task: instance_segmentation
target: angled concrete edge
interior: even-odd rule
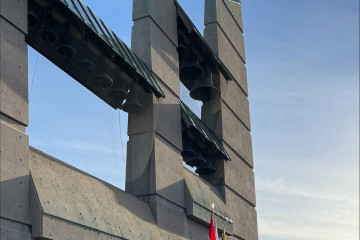
[[[185,200],[186,212],[187,216],[204,223],[209,223],[212,211],[212,203],[215,206],[214,211],[214,223],[221,231],[225,226],[226,233],[232,235],[233,233],[233,222],[231,218],[227,208],[220,194],[219,190],[215,187],[211,185],[204,180],[192,173],[188,170],[184,168],[185,182]]]

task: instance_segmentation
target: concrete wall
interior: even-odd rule
[[[205,0],[205,28],[204,37],[212,48],[227,67],[234,77],[234,81],[226,81],[222,75],[218,76],[216,80],[219,83],[221,92],[220,97],[211,102],[204,104],[202,111],[202,118],[217,134],[222,140],[226,150],[232,158],[232,162],[221,162],[216,175],[207,179],[220,188],[224,196],[226,204],[232,214],[231,216],[234,222],[234,237],[244,239],[258,239],[257,222],[255,206],[256,206],[254,174],[253,170],[252,143],[250,131],[251,127],[250,122],[249,103],[247,98],[248,93],[245,62],[246,64],[241,8],[241,4],[230,0]]]
[[[0,0],[0,194],[1,198],[0,205],[0,239],[30,239],[31,231],[29,212],[29,148],[28,137],[25,132],[25,128],[28,124],[28,106],[27,45],[25,42],[25,35],[27,32],[27,0]]]
[[[129,137],[127,158],[126,191],[148,202],[151,208],[158,226],[161,230],[162,239],[166,239],[170,236],[178,236],[174,239],[185,237],[188,232],[184,225],[186,221],[184,197],[184,177],[181,153],[182,147],[181,124],[181,115],[179,101],[180,92],[179,71],[179,63],[177,49],[178,40],[177,32],[176,9],[174,1],[164,0],[134,0],[133,5],[133,17],[134,25],[132,31],[132,49],[148,66],[155,75],[167,98],[158,100],[153,96],[141,96],[148,101],[144,111],[139,114],[129,114]]]

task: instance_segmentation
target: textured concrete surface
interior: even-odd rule
[[[30,167],[31,175],[43,218],[42,227],[42,231],[35,230],[34,232],[41,232],[44,237],[58,236],[54,239],[66,239],[67,236],[82,236],[81,232],[88,232],[89,239],[94,230],[109,235],[120,237],[127,239],[160,239],[159,232],[157,228],[149,206],[144,202],[110,185],[47,155],[31,148],[30,155]],[[71,235],[66,229],[66,225],[75,232]]]
[[[29,239],[28,234],[31,230],[29,212],[29,142],[28,137],[25,132],[25,128],[28,124],[28,107],[27,50],[27,46],[25,42],[25,34],[27,31],[27,0],[14,1],[10,0],[0,0],[0,197],[1,239]]]
[[[137,114],[129,114],[128,127],[128,135],[134,135],[149,132],[155,131],[178,149],[181,150],[182,148],[181,127],[181,112],[179,102],[179,98],[172,92],[160,82],[159,84],[163,90],[166,95],[166,98],[157,99],[157,98],[146,93],[142,93],[139,97],[141,97],[144,101],[144,111]]]
[[[162,138],[157,135],[156,134],[154,143],[155,155],[155,160],[154,171],[152,172],[154,176],[150,178],[156,178],[156,182],[151,187],[156,187],[155,192],[159,195],[180,206],[184,206],[184,177],[182,169],[183,169],[182,161],[181,152]]]
[[[221,90],[221,97],[223,100],[228,106],[236,115],[249,130],[251,129],[250,119],[249,108],[249,102],[247,97],[236,82],[234,81],[226,81],[225,77],[220,76],[220,80],[221,82],[220,86]]]
[[[222,105],[222,112],[221,110],[222,118],[222,124],[223,129],[222,138],[228,146],[235,150],[242,158],[252,166],[253,166],[252,143],[251,136],[249,131],[235,116],[226,105]]]
[[[0,239],[3,240],[31,240],[31,227],[28,225],[21,224],[17,222],[12,221],[2,218],[0,218]]]
[[[188,233],[186,232],[187,228],[186,216],[185,209],[169,201],[168,200],[157,195],[152,195],[144,198],[149,204],[150,208],[151,208],[158,227],[160,228],[162,239],[184,239]]]
[[[248,201],[255,205],[256,205],[254,172],[252,168],[247,164],[232,150],[225,146],[226,151],[228,152],[232,160],[232,161],[225,162],[224,166],[225,170],[225,175],[224,184],[225,184],[236,192]]]
[[[247,203],[243,201],[235,194],[231,191],[225,187],[226,188],[222,188],[226,203],[227,206],[234,222],[234,229],[233,233],[238,237],[248,240],[258,240],[257,218],[257,214],[255,208],[251,206]]]
[[[196,175],[186,169],[184,169],[185,180],[186,184],[185,196],[186,206],[186,211],[187,215],[201,222],[208,223],[210,219],[212,211],[212,203],[215,207],[214,212],[214,222],[219,226],[226,226],[228,233],[232,234],[233,230],[233,223],[228,208],[225,203],[218,189]]]
[[[149,67],[160,79],[163,82],[178,96],[180,96],[179,74],[178,54],[176,45],[168,38],[163,29],[159,29],[159,27],[149,16],[135,21],[132,30],[132,49]]]
[[[241,4],[238,3],[231,0],[223,0],[223,1],[226,5],[231,13],[232,17],[234,18],[236,22],[239,26],[242,31],[243,31],[244,27],[243,29],[242,9],[242,8]]]
[[[204,32],[205,39],[207,40],[209,44],[225,65],[226,66],[245,93],[249,93],[248,92],[246,69],[244,62],[239,55],[237,51],[235,51],[233,45],[226,36],[222,30],[216,22],[206,25]]]
[[[245,63],[245,59],[244,39],[241,28],[237,21],[239,20],[234,17],[232,10],[236,14],[241,13],[241,4],[234,5],[236,4],[229,3],[229,0],[219,1],[210,1],[210,4],[205,4],[205,25],[211,23],[216,22],[221,30],[222,30],[224,34],[229,40],[232,44],[234,52],[235,50],[240,55]],[[231,5],[231,8],[228,7]]]
[[[28,125],[28,81],[27,77],[28,71],[27,45],[25,42],[25,35],[7,21],[0,17],[0,111],[12,118],[20,122],[24,125]]]
[[[0,0],[0,16],[6,19],[13,24],[17,28],[25,34],[27,33],[27,0]]]
[[[173,1],[163,0],[134,0],[133,3],[133,21],[146,17],[150,17],[163,31],[172,42],[177,46],[177,31],[176,18],[176,14],[172,14],[177,10]]]
[[[29,183],[28,140],[28,136],[22,132],[19,131],[0,121],[0,131],[1,135],[0,140],[0,197],[1,195],[0,209],[1,217],[28,224],[30,224],[29,211],[29,202],[28,198],[29,194]]]

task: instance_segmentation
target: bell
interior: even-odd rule
[[[113,84],[113,80],[105,73],[99,73],[101,74],[96,74],[91,80],[92,83],[96,88],[101,89],[105,89],[111,87]]]
[[[62,36],[61,37],[61,42],[58,48],[57,47],[57,52],[62,56],[67,58],[71,58],[72,57],[76,54],[76,50],[72,45],[72,38],[70,30],[70,24],[68,23],[64,23],[64,32]]]
[[[183,152],[182,150],[181,155],[184,157],[188,157],[196,155],[196,151],[193,148],[193,141],[189,139],[185,139],[183,142]]]
[[[53,26],[52,9],[49,7],[47,7],[45,13],[45,20],[43,29],[39,32],[39,35],[41,39],[51,44],[53,44],[57,41],[58,37],[57,33],[55,31]]]
[[[190,91],[190,95],[193,99],[203,101],[209,101],[215,97],[219,94],[219,90],[212,84],[211,79],[209,74],[206,74],[205,76],[197,80],[194,86]]]
[[[204,71],[199,65],[197,60],[192,56],[188,50],[186,50],[184,56],[180,69],[180,78],[186,80],[192,80],[203,77]]]
[[[126,100],[126,102],[122,105],[122,109],[126,112],[131,113],[136,113],[140,112],[143,108],[143,106],[140,102],[137,96],[135,88],[135,84],[133,83],[131,87],[130,86],[129,96]]]
[[[123,104],[124,100],[128,97],[128,92],[122,88],[114,88],[116,89],[112,89],[108,94],[109,97],[114,101],[118,108],[120,108]]]
[[[197,174],[202,175],[211,175],[215,173],[216,172],[216,168],[214,167],[211,159],[208,159],[205,164],[200,165],[195,171]]]
[[[34,11],[32,6],[30,5],[29,4],[28,13],[28,24],[29,28],[33,28],[37,25],[38,21],[38,17],[35,13],[35,11]]]
[[[95,68],[95,65],[89,60],[85,58],[82,58],[74,64],[77,66],[75,68],[78,73],[80,73],[84,75],[87,75],[93,72]]]
[[[89,59],[89,54],[88,43],[86,38],[85,38],[83,39],[82,40],[82,47],[81,51],[78,55],[79,57],[77,61],[76,60],[72,67],[75,72],[80,75],[88,75],[95,71],[95,66],[93,62]]]
[[[178,44],[178,48],[179,58],[183,58],[185,54],[185,53],[189,51],[187,47],[182,43],[181,42]]]
[[[184,160],[186,164],[191,166],[192,167],[196,166],[200,166],[200,165],[205,163],[206,161],[203,157],[201,153],[199,152],[198,152],[193,156],[191,156],[184,158]]]

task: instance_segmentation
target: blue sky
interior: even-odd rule
[[[341,239],[354,240],[359,239],[359,12],[359,3],[355,0],[333,1],[308,0],[302,1],[297,0],[257,1],[243,0],[244,33],[246,50],[255,171],[259,233],[260,240],[297,239],[322,240]],[[119,187],[124,189],[127,114],[112,109],[83,87],[30,48],[29,57],[30,125],[27,129],[31,145]],[[130,46],[131,42],[131,0],[107,0],[105,6],[104,1],[84,0],[96,14]],[[202,33],[203,27],[204,0],[178,0]],[[198,107],[194,106],[193,111],[199,111]]]

